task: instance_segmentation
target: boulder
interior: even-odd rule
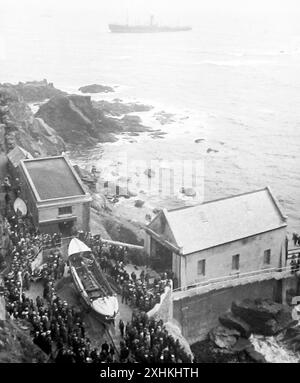
[[[247,338],[249,338],[251,334],[251,330],[249,325],[244,321],[241,319],[234,316],[231,312],[228,312],[219,317],[219,319],[220,323],[224,326],[230,329],[235,329],[240,332],[242,337]]]
[[[79,92],[80,91],[83,93],[103,93],[114,92],[114,90],[112,87],[108,86],[101,85],[97,84],[90,84],[92,85],[87,85],[79,88]]]
[[[210,331],[209,336],[210,340],[217,346],[220,348],[222,348],[230,350],[236,344],[238,339],[241,336],[240,332],[234,329],[228,329],[227,327],[221,326],[217,326]]]
[[[140,208],[144,205],[145,201],[138,199],[137,201],[136,199],[134,206]]]
[[[253,345],[250,346],[245,349],[245,350],[248,355],[254,362],[259,363],[266,363],[266,360],[264,356],[257,351],[255,349]]]
[[[218,150],[210,148],[208,148],[207,151],[207,153],[213,152],[216,153],[218,152]]]
[[[241,302],[233,302],[231,310],[233,314],[246,322],[249,326],[252,332],[264,335],[274,335],[292,326],[297,322],[292,317],[292,312],[291,308],[272,301],[259,299],[255,300],[246,299]]]
[[[152,106],[138,103],[125,103],[121,101],[123,100],[118,99],[114,99],[113,102],[105,101],[107,100],[95,101],[93,103],[94,107],[98,108],[106,114],[108,114],[112,116],[121,116],[125,114],[136,112],[144,112],[149,111],[153,108]]]

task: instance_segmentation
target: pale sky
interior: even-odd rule
[[[19,19],[26,18],[28,23],[32,24],[36,18],[51,17],[59,17],[62,23],[65,18],[83,27],[91,23],[96,27],[97,19],[100,27],[109,23],[145,23],[149,21],[152,13],[157,24],[173,24],[190,25],[194,27],[207,23],[217,26],[226,24],[233,25],[237,19],[249,21],[253,15],[262,21],[261,26],[268,22],[273,23],[273,27],[290,28],[290,24],[297,25],[300,18],[300,0],[0,0],[0,30],[10,25],[19,25]]]
[[[173,12],[178,13],[186,13],[190,14],[194,12],[208,11],[229,12],[238,11],[253,12],[295,12],[300,10],[300,0],[204,0],[112,0],[21,0],[0,0],[1,10],[10,9],[21,10],[25,12],[30,11],[34,8],[43,11],[53,11],[77,9],[83,11],[89,9],[98,10],[107,13],[116,12],[121,9],[128,9],[128,11],[137,13],[142,12],[169,13]]]

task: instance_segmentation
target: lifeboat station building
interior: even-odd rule
[[[89,193],[85,191],[83,184],[70,162],[63,156],[50,157],[31,159],[25,159],[20,161],[19,170],[22,193],[22,197],[26,204],[29,212],[31,213],[34,223],[39,229],[42,232],[51,234],[60,232],[64,237],[69,236],[73,233],[74,229],[86,231],[89,231],[90,215],[90,204],[92,199]]]
[[[217,278],[283,267],[286,263],[287,246],[286,237],[287,217],[283,214],[279,205],[270,189],[266,188],[251,192],[204,203],[194,206],[180,208],[172,210],[163,210],[146,226],[145,248],[151,263],[163,270],[172,270],[177,280],[177,287],[186,287]]]

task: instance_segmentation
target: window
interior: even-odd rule
[[[198,263],[198,267],[197,271],[198,275],[203,275],[204,277],[205,273],[205,268],[206,264],[204,263],[206,263],[205,259],[201,259],[203,260],[199,260]]]
[[[239,266],[240,256],[239,254],[232,256],[232,270],[239,270]]]
[[[270,264],[271,256],[271,251],[272,250],[268,249],[264,251],[264,264]]]
[[[61,215],[65,215],[72,214],[72,206],[68,206],[64,207],[58,208],[58,214]]]

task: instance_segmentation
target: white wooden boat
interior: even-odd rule
[[[74,284],[81,296],[86,306],[94,311],[99,319],[105,322],[110,322],[114,320],[118,312],[118,302],[117,297],[104,275],[90,248],[77,238],[73,238],[69,245],[68,251],[70,270]]]

